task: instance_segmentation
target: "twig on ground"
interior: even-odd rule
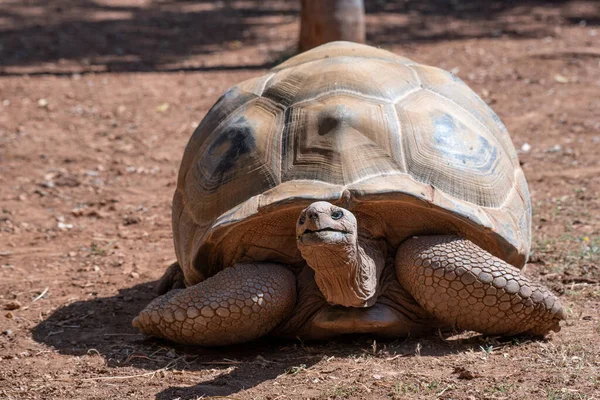
[[[546,59],[564,56],[581,57],[600,57],[600,50],[593,48],[574,48],[570,49],[563,49],[547,51],[540,51],[527,54],[526,57]]]
[[[600,283],[600,280],[590,278],[582,277],[567,277],[569,278],[564,278],[562,279],[562,283],[581,283],[596,284]]]
[[[156,374],[165,372],[169,370],[172,366],[176,365],[178,361],[184,357],[179,358],[171,361],[165,367],[149,372],[141,374],[130,375],[120,376],[101,376],[97,377],[87,378],[80,379],[80,381],[87,381],[108,380],[122,380],[133,379],[143,377],[147,377],[149,376],[153,378]]]
[[[442,333],[441,329],[438,329],[438,335],[441,340],[446,343],[451,343],[450,341],[445,338],[444,337]]]
[[[414,355],[411,353],[406,353],[404,354],[398,354],[392,357],[387,358],[386,361],[392,361],[398,358],[404,357],[408,357]]]
[[[236,365],[243,364],[243,362],[239,361],[224,359],[224,361],[212,361],[196,362],[194,363],[201,365]]]
[[[454,386],[452,385],[448,385],[448,386],[438,393],[437,392],[436,397],[439,397],[443,395],[446,391],[454,388]]]
[[[32,304],[40,299],[48,292],[49,288],[50,287],[46,287],[38,296],[31,301]]]
[[[146,373],[133,375],[121,376],[112,376],[102,377],[104,376],[89,378],[85,378],[81,379],[81,381],[85,381],[108,380],[122,380],[131,379],[150,376],[154,377],[157,373],[166,371],[166,367],[161,369],[157,370]]]
[[[92,311],[88,313],[81,317],[74,317],[57,323],[58,326],[64,327],[68,327],[67,324],[69,324],[75,321],[81,321],[94,314],[94,311]]]
[[[141,333],[105,333],[104,336],[143,336],[143,334]]]

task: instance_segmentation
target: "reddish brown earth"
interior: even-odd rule
[[[152,297],[151,287],[174,257],[170,226],[170,203],[179,162],[188,137],[218,96],[234,83],[260,74],[293,51],[298,32],[298,2],[292,1],[2,0],[0,10],[0,399],[92,398],[124,398],[190,399],[221,396],[238,399],[363,398],[524,399],[600,399],[600,162],[600,3],[593,1],[368,1],[368,41],[419,61],[453,71],[485,99],[501,117],[511,133],[530,184],[534,208],[534,250],[527,271],[560,294],[569,316],[561,331],[542,341],[523,338],[506,341],[472,335],[382,342],[359,336],[322,344],[265,340],[225,349],[183,347],[145,338],[131,327],[130,320]]]

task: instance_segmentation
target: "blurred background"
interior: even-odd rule
[[[298,46],[301,2],[309,17],[303,19],[304,25],[321,23],[324,28],[335,31],[335,18],[330,15],[335,6],[343,11],[350,27],[360,31],[360,24],[353,24],[361,4],[366,12],[366,42],[379,46],[405,45],[414,46],[445,41],[493,38],[530,39],[552,37],[561,27],[598,25],[600,12],[598,2],[558,0],[493,0],[484,2],[475,0],[427,0],[423,1],[401,0],[394,1],[376,0],[361,1],[351,0],[247,0],[243,1],[225,0],[208,1],[198,0],[21,0],[5,0],[0,3],[0,71],[7,73],[37,73],[91,71],[101,72],[172,71],[198,71],[222,68],[265,68],[278,61],[282,54],[291,54]],[[349,32],[347,39],[365,36]],[[586,41],[590,43],[599,39],[593,35]],[[318,36],[327,40],[325,32]]]
[[[361,399],[595,399],[600,391],[600,216],[600,2],[592,0],[432,0],[364,1],[364,17],[350,12],[363,9],[360,0],[338,0],[353,6],[336,13],[319,11],[328,1],[76,0],[0,0],[0,398],[119,398],[194,399],[221,396],[238,399],[354,398]],[[188,348],[145,339],[129,325],[133,317],[153,298],[152,284],[174,259],[170,213],[179,162],[191,133],[221,94],[236,83],[265,73],[271,67],[326,36],[329,20],[341,24],[337,29],[362,39],[367,43],[455,73],[488,103],[507,125],[529,184],[533,207],[533,249],[526,272],[559,294],[570,316],[562,331],[545,342],[523,338],[501,343],[493,338],[464,337],[453,341],[436,337],[389,342],[360,337],[326,343],[274,342],[270,340],[219,350]]]

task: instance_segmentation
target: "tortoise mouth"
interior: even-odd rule
[[[328,227],[326,228],[319,229],[317,230],[305,229],[303,233],[299,236],[302,236],[308,234],[312,234],[322,232],[335,232],[345,234],[349,234],[350,232],[344,230],[340,230]]]
[[[302,246],[308,246],[312,245],[317,246],[332,244],[331,245],[348,242],[351,232],[329,228],[324,228],[316,230],[307,229],[297,237],[298,244]]]

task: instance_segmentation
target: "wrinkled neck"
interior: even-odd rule
[[[302,254],[307,263],[315,272],[315,280],[317,285],[327,301],[331,304],[340,305],[348,307],[369,307],[375,303],[379,294],[379,287],[378,282],[385,263],[385,250],[378,242],[364,238],[360,238],[352,243],[335,246],[317,246],[304,250]]]

